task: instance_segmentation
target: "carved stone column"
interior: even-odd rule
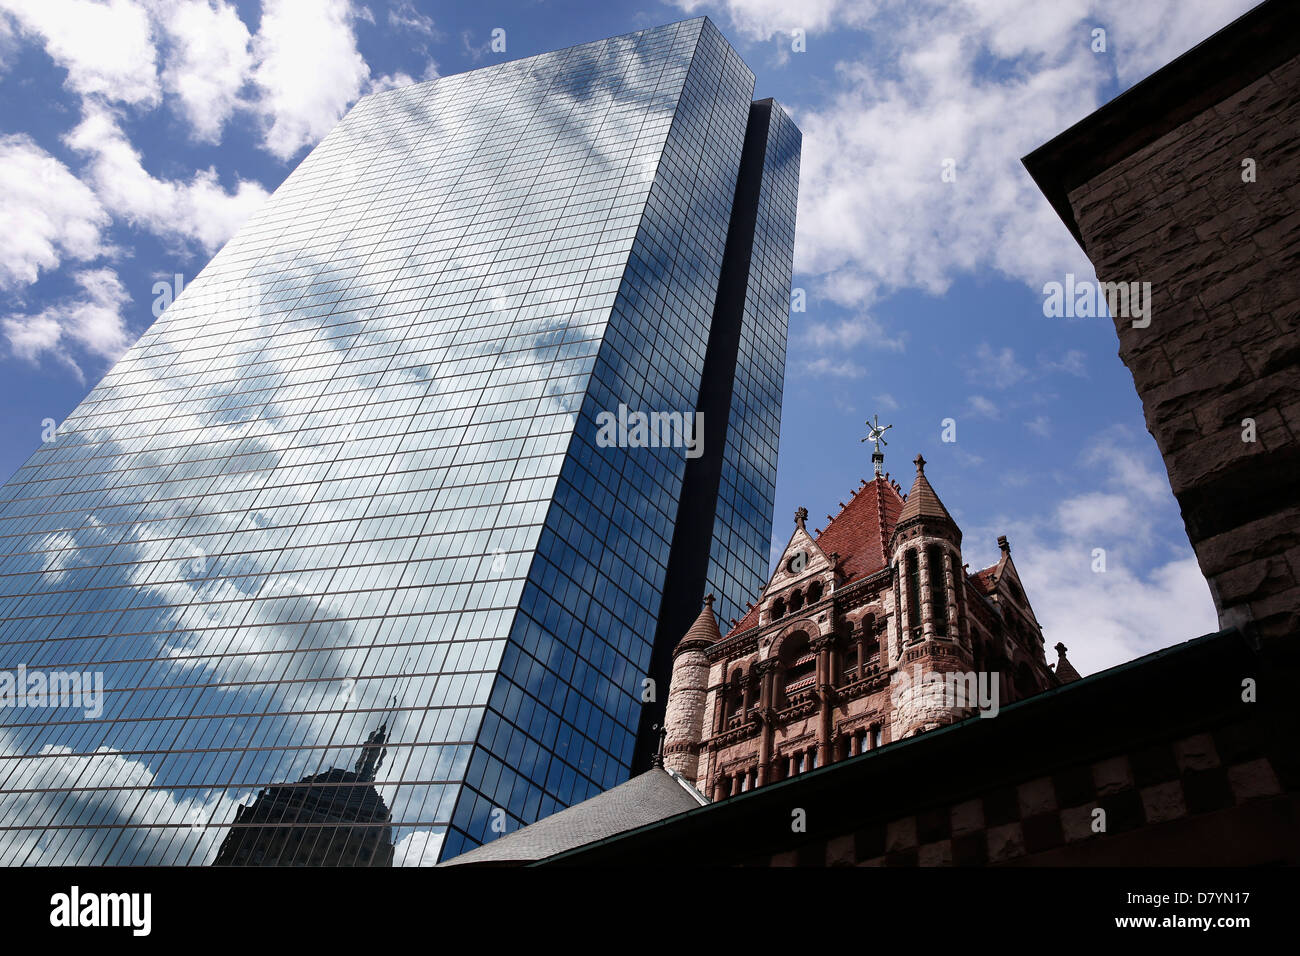
[[[929,640],[935,636],[933,613],[933,589],[938,573],[938,569],[933,569],[934,575],[930,566],[930,549],[923,545],[917,548],[919,567],[920,618],[922,626],[922,635],[924,639]]]
[[[952,553],[945,549],[944,554],[944,569],[948,626],[948,637],[955,641],[960,641],[961,631],[956,585],[956,575],[954,567],[954,561]]]
[[[910,585],[908,574],[906,552],[903,552],[899,559],[897,572],[898,582],[896,588],[897,607],[895,617],[895,630],[897,641],[895,652],[895,657],[901,657],[904,649],[911,643],[912,637],[910,618],[910,598],[908,593]]]
[[[831,734],[834,691],[830,678],[831,668],[831,650],[834,639],[830,636],[823,636],[813,643],[813,648],[817,654],[817,673],[819,705],[818,738],[817,750],[819,767],[831,763]]]
[[[778,663],[775,659],[769,659],[759,663],[755,668],[759,678],[760,720],[761,718],[759,761],[757,771],[757,786],[763,786],[772,779],[772,754],[774,739],[776,716],[774,705],[775,679]]]
[[[967,650],[973,650],[973,642],[968,613],[968,599],[966,591],[966,580],[965,565],[955,575],[955,591],[954,596],[958,606],[959,635]]]
[[[777,703],[776,696],[776,675],[778,668],[778,661],[772,657],[757,664],[755,668],[759,676],[759,707],[763,710],[775,709]]]

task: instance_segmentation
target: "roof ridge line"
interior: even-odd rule
[[[877,493],[878,509],[878,515],[880,526],[880,538],[881,558],[885,565],[889,565],[889,557],[886,553],[888,538],[886,521],[887,517],[883,495]]]

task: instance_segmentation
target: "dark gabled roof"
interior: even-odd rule
[[[505,865],[531,862],[697,808],[707,801],[675,775],[661,768],[655,767],[605,792],[444,862],[439,865]]]

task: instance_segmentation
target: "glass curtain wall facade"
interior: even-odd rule
[[[630,773],[660,605],[699,598],[701,580],[664,592],[688,457],[682,447],[604,446],[600,413],[696,411],[751,110],[753,75],[708,20],[700,18],[365,97],[311,153],[0,492],[0,726],[0,864],[431,863],[615,785]],[[772,236],[771,296],[756,294],[751,340],[727,371],[747,397],[702,435],[724,448],[734,496],[710,518],[712,587],[734,605],[753,557],[766,570],[793,227],[793,186],[786,184]]]

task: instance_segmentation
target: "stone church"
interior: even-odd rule
[[[797,509],[793,533],[757,602],[723,636],[708,597],[699,616],[675,648],[665,723],[663,764],[715,801],[979,714],[995,717],[997,708],[1079,677],[1059,643],[1055,671],[1045,661],[1043,636],[1012,559],[1007,538],[999,537],[1001,556],[994,566],[971,572],[962,561],[962,533],[926,477],[924,459],[917,455],[915,479],[907,495],[880,468],[883,456],[877,450],[875,478],[861,483],[824,529],[807,531],[807,509]]]

